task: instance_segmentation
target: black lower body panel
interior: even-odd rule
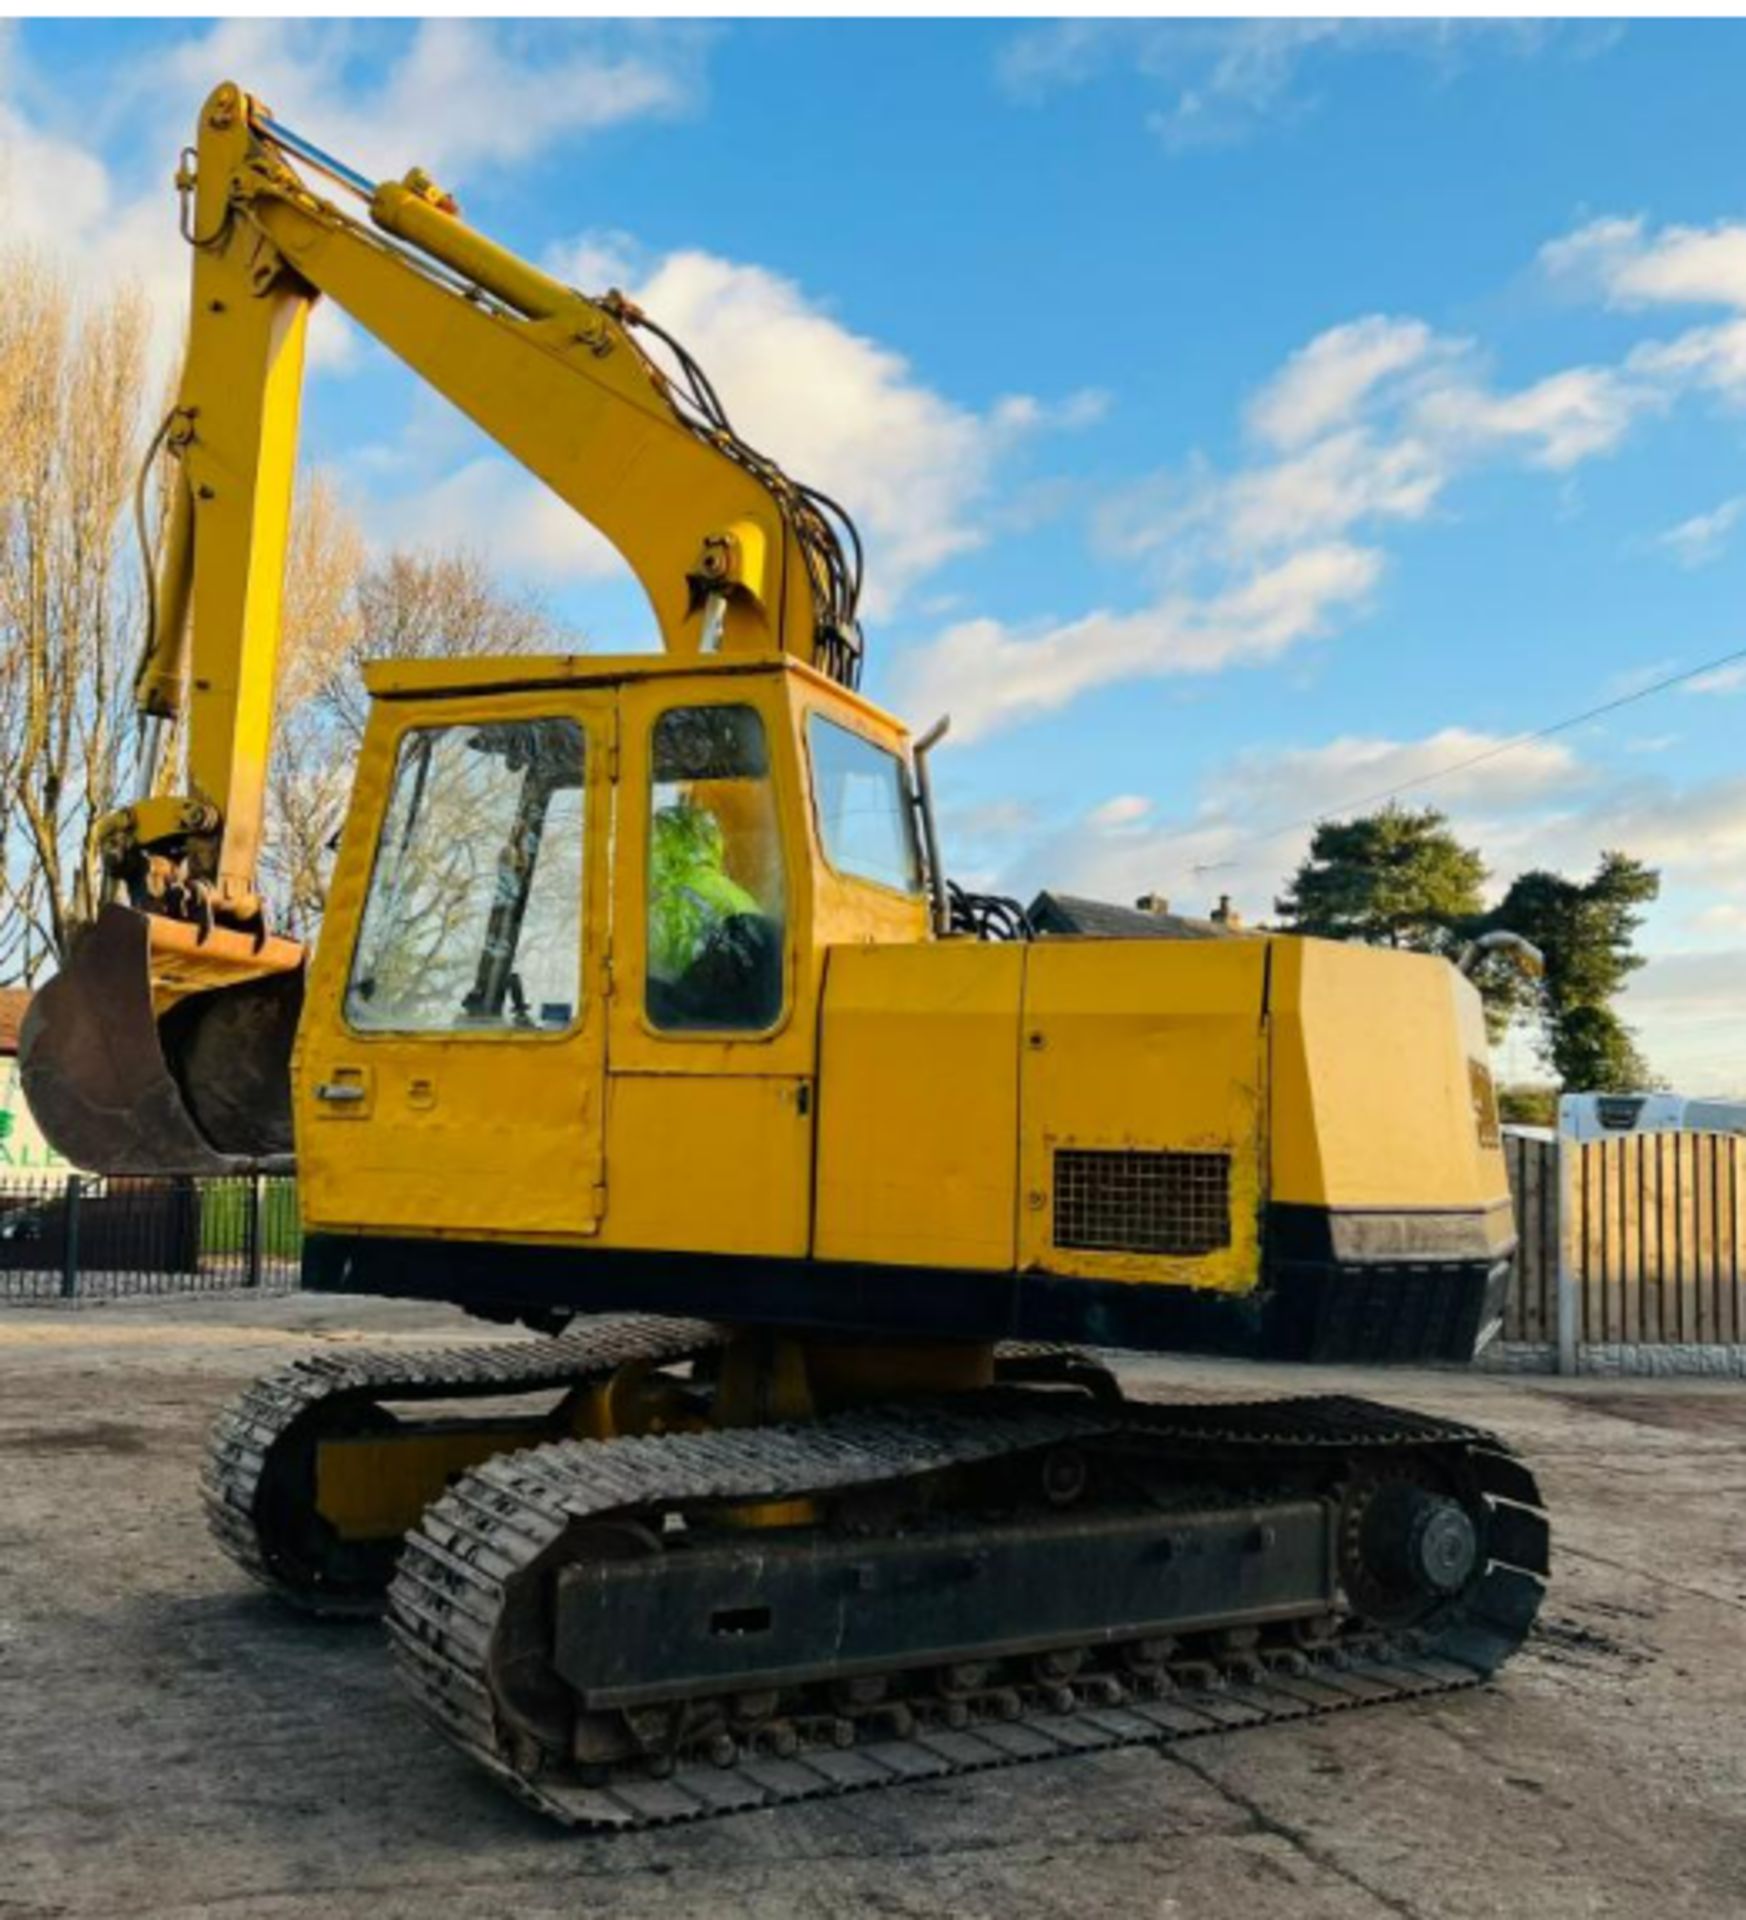
[[[310,1290],[443,1300],[494,1318],[617,1311],[680,1315],[886,1340],[1036,1340],[1144,1351],[1190,1351],[1296,1361],[1426,1362],[1470,1360],[1496,1323],[1509,1273],[1510,1242],[1491,1215],[1336,1215],[1315,1208],[1270,1208],[1264,1283],[1245,1297],[1161,1284],[1091,1281],[1033,1272],[1003,1274],[838,1262],[310,1232],[305,1243],[302,1280]],[[1414,1258],[1415,1221],[1424,1223],[1425,1255]]]
[[[836,1537],[816,1531],[643,1558],[595,1560],[564,1568],[556,1601],[556,1669],[590,1709],[886,1671],[1019,1656],[1070,1643],[1102,1644],[1315,1617],[1338,1609],[1332,1512],[1327,1503],[1307,1498],[1162,1514],[1157,1508],[906,1531],[900,1538]]]

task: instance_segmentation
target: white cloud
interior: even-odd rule
[[[1377,795],[1399,792],[1401,804],[1448,807],[1467,803],[1488,815],[1520,809],[1584,784],[1591,776],[1567,746],[1547,741],[1510,742],[1507,737],[1452,726],[1413,741],[1348,735],[1318,747],[1240,753],[1207,784],[1207,804],[1215,813],[1238,812],[1255,819],[1281,814],[1301,818],[1332,817],[1378,804]]]
[[[1643,341],[1628,354],[1625,365],[1635,375],[1664,383],[1671,392],[1687,387],[1709,390],[1736,404],[1746,397],[1746,320],[1731,321],[1692,328],[1668,341]]]
[[[1708,227],[1672,226],[1654,229],[1640,216],[1605,216],[1547,244],[1540,251],[1541,266],[1550,278],[1623,311],[1675,306],[1723,308],[1730,317],[1697,325],[1668,339],[1640,341],[1623,363],[1628,377],[1660,384],[1670,396],[1686,388],[1708,389],[1735,403],[1746,403],[1746,237],[1746,222],[1718,222]]]
[[[866,613],[888,613],[915,582],[987,537],[981,511],[998,455],[1024,434],[1083,428],[1102,415],[1108,395],[1084,389],[1053,403],[1025,395],[1007,396],[984,415],[960,406],[926,384],[900,352],[849,328],[795,282],[766,268],[690,248],[652,260],[630,236],[588,234],[549,255],[551,270],[590,290],[620,283],[660,326],[680,339],[707,372],[737,430],[795,477],[841,500],[853,513],[868,545]]]
[[[1496,394],[1471,385],[1453,383],[1430,390],[1419,399],[1416,410],[1419,427],[1443,440],[1453,452],[1465,449],[1481,455],[1489,449],[1515,447],[1533,464],[1560,472],[1617,446],[1638,414],[1666,405],[1666,395],[1647,382],[1633,381],[1611,368],[1577,367],[1557,372],[1512,393]]]
[[[1435,503],[1447,479],[1447,461],[1435,444],[1409,433],[1387,438],[1363,426],[1351,426],[1280,459],[1221,474],[1202,460],[1190,460],[1181,472],[1151,476],[1104,501],[1093,519],[1097,540],[1106,550],[1128,559],[1158,553],[1180,568],[1185,562],[1207,558],[1238,565],[1310,542],[1337,538],[1368,522],[1420,520]]]
[[[1486,47],[1524,55],[1554,44],[1582,54],[1610,44],[1618,29],[1609,24],[1519,21],[1262,19],[1222,21],[1060,22],[1021,31],[1005,44],[998,59],[997,76],[1013,97],[1030,102],[1115,72],[1138,78],[1163,94],[1163,104],[1147,115],[1147,124],[1168,149],[1229,146],[1268,122],[1296,118],[1318,104],[1304,84],[1309,71],[1341,55],[1387,53],[1422,60],[1445,77],[1459,71],[1470,52]]]
[[[995,404],[991,417],[996,425],[1012,433],[1026,433],[1038,430],[1077,431],[1096,425],[1108,416],[1113,396],[1102,388],[1083,388],[1070,393],[1059,402],[1049,403],[1024,394],[1006,396]]]
[[[1641,692],[1676,673],[1682,664],[1677,657],[1666,656],[1642,662],[1631,668],[1610,674],[1603,684],[1602,691],[1604,698],[1610,701]]]
[[[1641,216],[1604,216],[1542,247],[1540,259],[1547,273],[1600,293],[1609,303],[1627,309],[1657,304],[1717,305],[1746,311],[1746,224],[1721,222],[1706,228],[1671,226],[1652,232]]]
[[[367,498],[359,503],[372,540],[377,544],[443,551],[468,550],[484,556],[494,569],[552,588],[628,577],[628,569],[613,547],[559,498],[509,460],[491,453],[468,460],[428,487],[409,492]]]
[[[1243,751],[1209,773],[1192,804],[1166,816],[1155,806],[1132,822],[1112,822],[1098,810],[1010,858],[1021,887],[1048,884],[1120,901],[1157,888],[1189,912],[1204,912],[1217,892],[1228,892],[1250,920],[1268,917],[1287,877],[1307,851],[1315,821],[1372,809],[1378,794],[1403,787],[1402,804],[1451,809],[1461,830],[1490,852],[1587,792],[1596,778],[1567,747],[1547,742],[1515,743],[1481,732],[1452,726],[1416,740],[1348,736],[1314,747]],[[1486,763],[1426,781],[1484,752]]]
[[[948,806],[942,810],[942,826],[953,839],[964,836],[993,839],[1009,839],[1035,829],[1038,817],[1035,807],[1028,801],[1006,797],[1000,799],[961,806]]]
[[[992,447],[990,423],[926,387],[899,353],[845,327],[807,297],[795,283],[764,268],[689,249],[663,260],[634,297],[703,364],[738,429],[752,444],[775,454],[790,474],[850,502],[869,539],[870,612],[889,605],[912,581],[980,541],[969,509],[986,484]]]
[[[427,20],[385,58],[387,27],[331,21],[235,19],[189,33],[109,74],[98,99],[71,98],[25,67],[9,45],[0,64],[0,242],[36,243],[65,267],[83,293],[101,298],[119,281],[131,281],[145,293],[155,317],[155,375],[167,377],[179,352],[189,273],[189,252],[179,236],[170,176],[177,151],[191,139],[200,102],[220,78],[236,78],[317,143],[373,175],[399,175],[415,162],[437,169],[510,169],[569,141],[634,118],[681,111],[698,96],[705,35],[692,28],[547,27],[454,20]],[[336,314],[318,307],[310,332],[310,365],[332,373],[359,364],[359,339]]]
[[[1483,849],[1496,895],[1516,873],[1535,866],[1573,873],[1590,872],[1606,848],[1620,847],[1664,871],[1671,888],[1746,891],[1746,778],[1681,783],[1638,775],[1622,778],[1558,741],[1519,741],[1453,726],[1413,740],[1349,735],[1317,745],[1237,752],[1207,774],[1192,799],[1180,798],[1172,812],[1136,794],[1095,809],[1009,853],[1008,883],[1033,881],[1118,899],[1150,886],[1181,893],[1199,869],[1225,875],[1220,881],[1255,918],[1303,855],[1315,822],[1372,810],[1391,792],[1406,806],[1429,805],[1449,814],[1459,836]]]
[[[1229,547],[1240,555],[1337,535],[1374,519],[1419,520],[1435,501],[1445,481],[1445,464],[1430,444],[1409,434],[1394,440],[1380,439],[1365,429],[1355,428],[1334,435],[1276,464],[1250,469],[1213,488],[1197,506],[1202,517],[1217,526]]]
[[[1738,663],[1701,674],[1686,684],[1683,690],[1688,694],[1699,695],[1729,694],[1746,690],[1746,663]]]
[[[655,268],[656,261],[636,236],[622,229],[591,229],[548,247],[541,263],[545,270],[592,297],[611,289],[626,290],[636,285]]]
[[[188,251],[178,236],[174,200],[167,189],[145,198],[121,199],[110,170],[98,154],[62,133],[32,122],[18,106],[4,98],[5,75],[0,70],[0,247],[22,246],[46,261],[62,278],[77,301],[103,301],[124,286],[144,295],[152,323],[148,385],[153,394],[167,384],[179,353],[189,274]]]
[[[101,160],[74,142],[32,125],[17,108],[0,99],[0,231],[8,242],[53,248],[69,230],[86,231],[98,225],[111,209],[112,193],[108,172]]]
[[[1656,1071],[1683,1094],[1746,1097],[1746,1006],[1740,985],[1746,978],[1746,946],[1729,950],[1651,953],[1645,967],[1629,982],[1619,1007],[1626,1020],[1639,1029],[1645,1052]]]
[[[1543,866],[1570,873],[1590,869],[1605,849],[1620,848],[1664,872],[1670,884],[1689,889],[1746,886],[1746,776],[1725,776],[1683,783],[1664,776],[1634,774],[1599,787],[1578,807],[1495,824],[1488,843],[1504,872]]]
[[[1345,426],[1377,385],[1449,349],[1422,320],[1375,314],[1327,329],[1296,352],[1252,400],[1248,412],[1250,428],[1264,441],[1284,450],[1298,447],[1333,428]]]
[[[223,21],[143,63],[135,92],[172,91],[194,104],[219,77],[232,77],[267,102],[277,117],[373,178],[397,177],[416,161],[461,188],[469,171],[512,167],[549,152],[551,147],[634,119],[683,113],[700,99],[705,34],[685,26],[639,27],[587,22],[543,23],[425,19],[390,58],[381,57],[381,34],[347,23],[249,18]]]
[[[1295,352],[1251,400],[1245,417],[1254,453],[1230,472],[1193,457],[1176,470],[1148,476],[1103,502],[1093,515],[1093,535],[1105,551],[1124,561],[1151,560],[1169,590],[1133,613],[1100,612],[1025,634],[988,620],[960,621],[910,658],[904,678],[920,698],[950,706],[969,735],[1057,708],[1090,687],[1125,678],[1159,677],[1268,658],[1360,611],[1381,570],[1382,556],[1366,543],[1381,527],[1425,520],[1459,474],[1489,461],[1512,460],[1560,472],[1614,449],[1640,414],[1666,403],[1662,387],[1606,367],[1570,367],[1512,390],[1491,385],[1474,343],[1442,334],[1412,317],[1373,315],[1323,331]]]
[[[1379,555],[1346,543],[1304,548],[1210,595],[1170,594],[1134,614],[1095,613],[1033,632],[1014,631],[993,618],[960,623],[899,664],[902,707],[918,713],[951,712],[959,740],[974,738],[1014,721],[1057,708],[1094,687],[1131,678],[1194,675],[1275,658],[1298,642],[1325,631],[1335,616],[1363,601],[1380,577]]]
[[[1125,794],[1112,797],[1092,810],[1087,819],[1093,826],[1105,829],[1116,829],[1135,826],[1143,822],[1152,811],[1153,803],[1146,795]]]
[[[1697,569],[1719,558],[1746,505],[1746,495],[1737,495],[1724,501],[1714,508],[1690,517],[1668,528],[1654,538],[1654,544],[1667,552],[1683,569]]]

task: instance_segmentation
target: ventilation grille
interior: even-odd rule
[[[1055,1152],[1054,1244],[1064,1248],[1189,1257],[1205,1254],[1230,1245],[1230,1155],[1205,1152],[1061,1149]]]

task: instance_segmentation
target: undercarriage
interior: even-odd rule
[[[363,1353],[302,1361],[250,1389],[217,1427],[205,1491],[218,1540],[253,1575],[311,1612],[386,1612],[401,1674],[426,1717],[501,1782],[551,1816],[578,1827],[631,1828],[1119,1745],[1150,1745],[1473,1685],[1492,1674],[1524,1638],[1542,1596],[1549,1536],[1532,1476],[1499,1440],[1473,1429],[1348,1398],[1173,1404],[1126,1400],[1104,1369],[1064,1348],[916,1350],[816,1353],[694,1322],[618,1319],[555,1338],[420,1354]],[[881,1373],[925,1383],[893,1399]]]

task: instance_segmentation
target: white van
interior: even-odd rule
[[[1591,1093],[1562,1095],[1558,1105],[1558,1131],[1563,1137],[1578,1140],[1598,1139],[1629,1132],[1693,1131],[1746,1134],[1746,1101],[1692,1098],[1670,1093]]]

